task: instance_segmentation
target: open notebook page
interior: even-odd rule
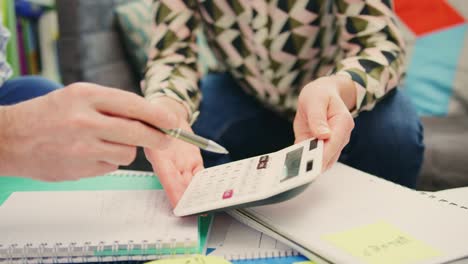
[[[212,225],[211,234],[207,245],[210,255],[223,257],[229,260],[260,259],[281,257],[298,255],[298,253],[294,250],[280,242],[263,233],[253,229],[241,223],[224,213],[217,213]]]
[[[272,238],[279,234],[334,263],[386,263],[385,259],[393,263],[441,263],[445,261],[468,257],[467,241],[468,235],[468,212],[466,207],[445,201],[434,199],[420,193],[389,182],[341,164],[337,164],[322,175],[298,197],[281,203],[245,209],[250,217],[254,217],[256,222],[236,213],[232,214],[248,224],[257,224],[261,221],[263,227],[269,228]],[[393,261],[398,257],[406,261]],[[303,254],[311,253],[303,250]],[[315,256],[310,254],[311,259]]]
[[[160,190],[138,190],[136,191],[83,191],[25,192],[17,192],[12,194],[0,208],[0,244],[6,245],[17,244],[20,248],[27,243],[34,245],[45,243],[51,244],[60,243],[67,245],[72,242],[80,245],[86,243],[96,244],[102,241],[107,245],[117,242],[125,244],[132,240],[134,243],[140,243],[145,240],[149,243],[161,242],[168,243],[190,241],[196,245],[198,241],[197,217],[191,217],[179,218],[174,216],[164,191]]]

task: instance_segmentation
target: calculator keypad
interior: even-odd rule
[[[246,173],[250,168],[250,166],[244,167],[246,162],[251,162],[248,160],[233,163],[223,168],[216,168],[218,167],[209,168],[196,175],[197,179],[194,179],[190,186],[190,195],[186,199],[185,207],[198,206],[209,203],[218,202],[224,200],[230,199],[236,196],[242,195],[241,187],[251,182],[246,180],[247,176]]]

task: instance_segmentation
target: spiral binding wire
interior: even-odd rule
[[[439,197],[433,193],[429,192],[420,191],[416,193],[418,193],[428,198],[436,200],[439,202],[444,203],[448,205],[455,206],[461,209],[467,210],[468,212],[468,205],[464,205],[449,201],[445,199]],[[402,189],[410,190],[414,193],[414,190],[408,187],[400,185],[390,181],[388,181],[378,177],[375,177],[369,180],[372,182],[381,181],[395,186]]]
[[[279,250],[264,251],[260,251],[240,252],[230,253],[226,254],[222,254],[221,257],[231,261],[246,260],[267,259],[265,258],[283,258],[293,256],[298,256],[299,254],[298,252],[292,249],[281,250],[277,249]]]
[[[430,199],[436,200],[437,202],[444,203],[451,206],[455,206],[468,212],[468,205],[464,205],[453,202],[439,197],[433,193],[430,192],[420,191],[416,193],[418,193]],[[373,182],[379,181],[386,182],[384,183],[390,184],[402,189],[411,190],[412,192],[416,192],[414,190],[408,187],[400,185],[390,181],[388,181],[378,177],[375,177],[369,180]]]
[[[117,171],[106,174],[107,176],[126,177],[132,177],[130,178],[137,177],[150,177],[155,176],[154,173],[150,172],[133,171],[129,170],[131,171]]]
[[[466,205],[462,205],[457,203],[446,200],[447,199],[439,198],[438,196],[431,193],[424,192],[420,192],[420,194],[424,195],[429,198],[432,199],[436,200],[439,202],[444,203],[451,206],[455,206],[461,209],[463,209],[467,211],[468,213],[468,208]]]
[[[132,240],[122,243],[118,240],[108,244],[104,241],[99,241],[96,245],[91,242],[86,242],[81,245],[75,242],[64,244],[59,242],[50,244],[46,243],[40,243],[36,245],[29,243],[22,246],[17,244],[5,245],[0,244],[0,263],[25,264],[40,263],[74,263],[97,262],[120,261],[147,260],[159,259],[167,255],[173,255],[177,254],[177,245],[178,241],[174,238],[166,242],[162,240],[158,240],[151,242],[144,240],[137,244]],[[188,255],[192,254],[189,247],[193,242],[188,238],[180,242],[186,247],[183,255]],[[139,250],[139,254],[134,254],[135,250]]]

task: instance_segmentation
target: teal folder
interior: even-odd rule
[[[0,177],[0,206],[13,192],[24,191],[74,191],[97,190],[149,190],[162,189],[162,186],[156,176],[152,173],[133,171],[120,171],[99,177],[82,179],[78,181],[56,182],[42,182],[26,178],[10,177]]]

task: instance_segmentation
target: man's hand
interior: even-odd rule
[[[145,153],[147,158],[153,166],[153,170],[159,178],[166,192],[173,207],[175,207],[191,180],[194,174],[203,169],[203,162],[199,148],[195,146],[178,139],[173,139],[164,150],[149,147],[145,148]],[[165,97],[160,97],[151,102],[163,109],[166,109],[176,114],[178,121],[178,125],[174,127],[179,127],[186,131],[193,132],[187,121],[187,112],[181,104],[172,99]]]
[[[175,115],[156,105],[151,104],[143,98],[133,93],[86,83],[76,83],[41,97],[15,105],[0,107],[0,175],[22,176],[47,181],[75,180],[79,178],[100,175],[117,169],[119,165],[127,165],[134,160],[136,153],[136,145],[154,149],[163,148],[172,142],[172,138],[143,124],[139,120],[165,128],[172,128],[177,126]]]
[[[350,78],[343,76],[331,76],[320,78],[306,85],[299,95],[298,108],[294,122],[294,128],[296,143],[312,137],[325,140],[323,162],[323,170],[330,168],[338,159],[342,150],[348,143],[350,138],[351,132],[354,127],[354,122],[349,110],[355,107],[356,97],[355,87]]]

